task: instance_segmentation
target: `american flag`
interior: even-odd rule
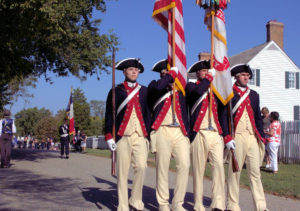
[[[185,42],[183,21],[183,17],[182,0],[156,0],[155,2],[152,16],[155,21],[165,29],[168,33],[168,63],[172,66],[177,66],[179,71],[178,76],[175,81],[176,87],[180,90],[185,94],[185,88],[187,80],[186,56],[185,51]],[[172,33],[172,21],[173,9],[174,7],[175,25],[175,58],[173,58]],[[173,59],[175,60],[173,64]]]
[[[66,110],[67,116],[69,120],[69,133],[70,135],[74,135],[75,134],[74,119],[73,101],[72,98],[72,90],[71,88],[71,92],[67,108]]]

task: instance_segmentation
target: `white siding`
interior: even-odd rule
[[[260,106],[261,108],[265,106],[271,111],[278,111],[280,115],[280,119],[285,121],[294,119],[294,105],[300,105],[300,90],[295,88],[285,89],[285,71],[294,72],[299,72],[299,70],[290,60],[285,53],[278,48],[273,48],[276,46],[272,46],[272,48],[266,48],[263,50],[250,61],[249,64],[251,68],[260,69],[260,87],[252,85],[248,86],[252,89],[258,92],[260,96]]]

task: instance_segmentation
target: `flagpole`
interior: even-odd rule
[[[113,124],[112,131],[113,139],[116,140],[116,128],[115,121],[116,123],[115,110],[116,110],[115,107],[115,49],[113,46],[112,53],[112,123],[113,121],[112,126]],[[112,152],[111,153],[111,174],[112,176],[116,176],[116,152],[114,151]]]
[[[229,112],[229,117],[230,121],[229,124],[229,128],[232,139],[234,139],[235,134],[234,131],[233,115],[232,108],[232,100],[230,100],[228,108]],[[238,172],[240,171],[237,159],[236,158],[235,150],[234,149],[230,149],[230,151],[232,155],[232,168],[233,172]]]
[[[214,32],[215,28],[214,24],[215,11],[214,6],[211,11],[211,47],[210,64],[210,68],[213,68],[214,60]],[[213,86],[211,82],[210,86],[209,99],[209,106],[208,123],[208,130],[214,130],[214,128],[212,126],[212,105],[213,89],[212,91]]]
[[[176,45],[175,38],[175,11],[176,7],[173,7],[172,10],[172,66],[174,67],[176,66],[176,62],[175,58],[176,56],[175,49]],[[176,103],[176,94],[175,89],[176,91],[175,83],[175,79],[173,85],[172,89],[173,93],[172,94],[172,117],[173,121],[171,126],[176,126],[180,125],[176,122]]]

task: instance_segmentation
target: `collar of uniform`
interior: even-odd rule
[[[247,87],[243,87],[237,86],[235,83],[233,87],[236,92],[239,92],[237,93],[241,96],[245,93],[247,93],[245,92],[249,89],[247,85]]]
[[[134,82],[124,81],[124,85],[127,90],[127,88],[131,89],[136,87],[138,83],[136,82]]]

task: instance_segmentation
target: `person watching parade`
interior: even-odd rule
[[[142,191],[145,173],[147,165],[148,150],[149,146],[148,138],[150,126],[150,113],[147,100],[148,96],[148,91],[147,87],[141,85],[136,81],[140,73],[143,73],[144,68],[139,59],[133,58],[127,58],[118,63],[115,68],[119,70],[122,70],[126,80],[115,88],[116,130],[116,140],[113,139],[112,132],[113,128],[112,115],[112,90],[109,92],[106,103],[105,124],[105,139],[111,151],[117,151],[117,179],[118,201],[118,211],[129,210],[129,208],[135,210],[143,210],[144,206],[142,199]],[[134,172],[132,189],[130,197],[128,201],[128,176],[130,164],[132,164]]]
[[[150,136],[151,140],[150,144],[152,153],[155,153],[156,165],[156,198],[159,205],[159,210],[163,211],[170,210],[169,205],[169,197],[168,178],[169,166],[171,157],[175,158],[176,166],[176,181],[172,203],[172,210],[185,210],[182,206],[184,202],[188,180],[190,163],[190,143],[188,138],[189,130],[187,110],[185,97],[182,92],[175,90],[175,99],[172,98],[172,85],[178,73],[177,67],[173,67],[167,72],[167,60],[163,60],[158,62],[153,66],[152,70],[161,74],[160,75],[161,79],[151,81],[148,87],[149,93],[149,103],[153,113],[153,118],[151,126],[152,131]],[[175,100],[175,110],[172,105],[172,100]],[[174,115],[176,119],[177,125],[174,125]]]

